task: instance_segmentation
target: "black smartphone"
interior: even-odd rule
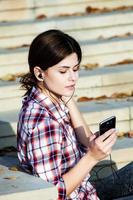
[[[108,118],[99,123],[99,135],[101,135],[110,129],[117,127],[116,126],[116,117],[114,116],[112,116]]]

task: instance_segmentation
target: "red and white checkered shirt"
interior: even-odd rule
[[[62,175],[68,172],[72,168],[76,165],[83,155],[83,148],[78,142],[75,135],[74,130],[71,124],[68,111],[64,104],[56,104],[52,103],[50,99],[33,86],[31,93],[23,99],[23,104],[19,115],[18,126],[17,142],[18,148],[18,155],[20,162],[22,166],[25,170],[30,170],[33,174],[38,176],[47,181],[52,183],[57,186],[58,190],[58,200],[98,200],[95,190],[88,180],[89,178],[89,174],[82,182],[79,187],[74,190],[69,197],[66,197],[66,190],[64,181]]]

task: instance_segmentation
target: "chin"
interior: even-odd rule
[[[70,93],[66,93],[61,96],[64,96],[69,97],[73,96],[74,92],[68,92]]]

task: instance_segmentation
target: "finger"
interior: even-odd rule
[[[97,136],[95,137],[99,137],[100,134],[98,130],[97,132],[93,133]]]
[[[90,142],[94,140],[96,137],[96,135],[94,134],[90,136],[89,139]]]
[[[106,145],[104,145],[104,151],[106,152],[110,150],[112,148],[116,141],[116,137],[114,137],[113,139],[112,137],[112,141],[111,139],[109,143],[106,143]]]
[[[106,140],[109,136],[115,132],[117,131],[115,129],[111,129],[109,130],[99,137],[100,140],[102,141]]]
[[[115,143],[116,142],[116,138],[117,138],[115,133],[113,133],[113,134],[106,139],[106,140],[101,143],[102,145],[102,151],[106,153],[106,152],[110,151],[111,148],[112,150],[112,147]]]
[[[116,132],[114,132],[110,135],[103,141],[105,147],[106,146],[110,144],[110,142],[114,141],[115,142],[117,138],[117,136]]]

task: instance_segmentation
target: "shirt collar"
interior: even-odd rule
[[[63,102],[57,103],[53,103],[49,97],[48,97],[38,89],[34,87],[33,87],[29,96],[27,96],[25,100],[27,99],[28,101],[31,100],[31,99],[40,104],[40,106],[48,111],[50,115],[54,117],[59,123],[64,121],[68,122],[69,120],[68,109]]]

